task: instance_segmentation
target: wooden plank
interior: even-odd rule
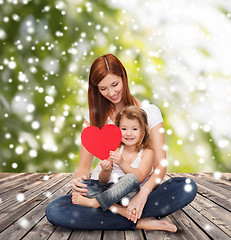
[[[188,172],[188,175],[191,175],[195,177],[198,177],[203,180],[207,182],[209,182],[215,185],[230,191],[231,189],[231,181],[225,180],[221,179],[223,178],[218,179],[214,178],[213,173],[212,175],[203,173],[199,173],[197,174],[198,173],[190,174]]]
[[[198,195],[195,202],[194,200],[190,205],[194,207],[200,214],[204,216],[208,219],[214,224],[228,235],[230,236],[230,240],[231,238],[231,224],[230,226],[231,218],[231,213],[228,211],[217,205],[213,202],[206,198],[200,195]]]
[[[4,208],[8,205],[10,205],[11,204],[9,200],[12,198],[14,198],[14,200],[16,200],[15,198],[17,194],[26,192],[27,191],[30,189],[31,189],[44,182],[43,178],[44,174],[38,174],[34,175],[29,179],[22,184],[21,184],[16,187],[12,189],[9,188],[8,190],[1,194],[0,195],[1,200],[2,198],[2,203],[5,201],[7,201],[7,204],[5,204]],[[0,207],[1,210],[3,208],[1,207]]]
[[[99,240],[101,239],[102,231],[84,231],[74,230],[71,235],[69,239],[72,240]]]
[[[129,230],[125,231],[125,239],[128,240],[144,240],[144,235],[143,237],[144,233],[143,234],[142,230],[136,230],[134,231]]]
[[[212,222],[201,214],[200,212],[196,211],[193,207],[189,206],[187,206],[183,209],[184,213],[185,211],[189,217],[195,221],[198,225],[199,226],[201,226],[206,233],[206,234],[210,236],[210,238],[218,240],[230,240],[230,236],[229,236],[225,233]]]
[[[32,177],[36,177],[37,173],[31,173],[33,174],[20,175],[20,177],[18,177],[18,178],[7,181],[1,184],[1,193],[3,193],[10,190],[11,189],[13,189],[21,185],[21,184],[25,184],[26,181],[30,181],[30,179],[34,178]],[[41,173],[40,175],[42,175]]]
[[[182,239],[196,239],[194,240],[201,239],[206,239],[204,240],[210,239],[209,236],[206,235],[198,224],[194,222],[192,218],[185,214],[184,210],[179,210],[175,212],[172,215],[180,228],[182,229],[180,231]],[[176,239],[178,239],[177,237]]]
[[[225,189],[210,182],[211,181],[201,179],[198,174],[198,176],[197,176],[194,174],[189,174],[185,173],[184,176],[185,176],[192,179],[198,183],[206,187],[216,191],[217,192],[224,196],[229,198],[230,200],[231,196],[231,191],[228,191]]]
[[[1,211],[0,216],[2,218],[6,215],[8,215],[10,211],[11,212],[18,209],[20,207],[21,207],[40,195],[46,193],[44,194],[50,193],[46,191],[52,186],[60,182],[61,184],[62,179],[66,177],[64,176],[66,175],[58,173],[55,178],[50,180],[51,181],[45,181],[44,184],[38,185],[38,186],[23,193],[23,194],[25,198],[21,203],[15,198],[12,198],[7,201],[3,202],[0,207]],[[1,226],[0,228],[1,230]]]
[[[221,175],[219,181],[222,180],[223,180],[227,183],[225,184],[231,184],[231,173],[228,173],[220,172]],[[210,172],[208,173],[199,173],[197,174],[203,175],[207,177],[211,177],[214,178],[214,174],[216,173]]]
[[[41,182],[35,173],[33,178],[30,174],[24,174],[26,178],[30,179],[27,184],[20,182],[21,187],[15,186],[14,194],[6,188],[11,197],[7,200],[7,194],[1,195],[6,197],[0,206],[5,203],[6,209],[2,208],[3,212],[1,216],[7,216],[10,223],[6,229],[3,225],[4,230],[0,235],[0,239],[22,239],[26,240],[33,239],[48,239],[52,240],[57,239],[100,239],[104,240],[109,239],[127,239],[131,240],[146,239],[186,240],[195,239],[223,239],[221,240],[231,239],[230,212],[231,207],[230,198],[223,194],[223,191],[229,190],[231,175],[222,173],[222,178],[217,180],[213,178],[213,173],[191,174],[174,174],[171,173],[166,176],[165,181],[170,177],[179,176],[189,177],[197,181],[198,187],[198,193],[196,199],[182,210],[180,210],[166,217],[170,221],[177,226],[178,231],[175,233],[160,231],[145,231],[141,230],[131,231],[80,231],[54,226],[47,221],[44,210],[48,203],[52,200],[70,191],[70,187],[67,178],[72,178],[72,175],[62,174],[58,177],[54,173],[48,181]],[[20,203],[16,201],[15,197],[17,193],[22,191],[26,197],[24,202]],[[0,183],[8,183],[7,174],[0,174]],[[17,174],[9,174],[9,176],[15,183],[23,177],[21,176],[17,178]],[[23,219],[27,222],[27,226],[23,229],[18,222]],[[45,192],[52,194],[50,199],[44,195]],[[0,229],[4,223],[0,216]],[[17,212],[17,208],[22,209],[22,211]],[[210,182],[210,186],[204,185]],[[9,184],[9,187],[13,185]],[[16,216],[18,212],[19,216]]]
[[[68,240],[72,232],[72,229],[70,229],[62,227],[56,227],[55,231],[52,234],[49,238],[49,240],[55,240],[59,239],[64,240]]]
[[[229,198],[219,193],[212,189],[198,183],[196,179],[196,181],[198,189],[198,193],[209,199],[217,204],[230,211],[231,211],[231,207],[230,200]],[[172,173],[171,176],[176,177],[182,177],[187,175],[181,173],[180,174]],[[190,179],[190,176],[186,176],[189,177]]]
[[[23,240],[29,240],[34,239],[45,240],[49,238],[49,237],[53,232],[56,227],[48,222],[46,217],[43,217],[41,221],[38,222],[29,232],[24,238],[23,236]]]
[[[38,203],[32,210],[30,207],[30,212],[26,211],[24,215],[20,215],[21,218],[19,219],[11,225],[1,233],[0,234],[0,239],[3,240],[7,240],[11,238],[12,236],[12,239],[19,239],[23,237],[33,228],[35,224],[41,220],[45,215],[45,209],[49,202],[50,202],[60,196],[63,195],[64,192],[67,193],[70,191],[69,180],[73,177],[69,175],[67,178],[62,181],[62,186],[58,185],[58,189],[55,185],[56,189],[52,187],[55,193],[49,198],[45,197],[45,200],[43,196],[39,201],[38,199]],[[21,224],[23,220],[25,224]],[[21,226],[24,225],[24,227]]]
[[[125,232],[123,231],[105,231],[103,232],[103,236],[102,240],[110,240],[108,239],[113,240],[119,240],[117,239],[121,240],[124,240],[125,238]]]
[[[7,182],[10,180],[18,178],[22,176],[23,174],[24,176],[28,173],[0,173],[0,184]]]
[[[33,208],[39,205],[41,202],[42,201],[47,198],[46,194],[42,193],[35,193],[35,197],[31,200],[27,201],[22,205],[18,208],[12,209],[7,209],[6,212],[4,212],[5,217],[1,218],[0,221],[0,231],[12,224],[15,221],[21,217]],[[50,192],[50,194],[59,190],[59,195],[62,190],[58,189],[65,184],[69,184],[69,182],[72,178],[72,175],[67,175],[69,174],[65,175],[58,180],[57,179],[57,183],[46,190]],[[3,215],[3,213],[0,214]],[[70,186],[69,189],[70,191]]]

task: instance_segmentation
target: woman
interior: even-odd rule
[[[108,54],[96,59],[93,63],[90,70],[88,96],[89,110],[84,119],[83,128],[92,125],[100,128],[106,124],[115,122],[115,118],[124,106],[134,105],[140,107],[147,113],[150,132],[151,143],[151,147],[154,153],[153,166],[154,170],[147,181],[141,188],[139,192],[133,197],[128,206],[125,214],[126,218],[108,211],[104,212],[99,208],[89,208],[72,204],[71,199],[71,195],[61,197],[50,203],[46,209],[46,215],[48,219],[52,224],[76,229],[89,230],[130,230],[138,228],[143,229],[160,229],[159,222],[156,218],[161,218],[184,207],[188,204],[195,198],[197,191],[197,186],[193,180],[184,178],[173,178],[161,184],[160,184],[166,173],[167,168],[166,153],[164,149],[164,143],[163,124],[163,120],[159,109],[154,104],[146,105],[131,95],[129,90],[126,70],[119,60],[113,54]],[[75,178],[72,185],[72,191],[85,196],[87,191],[87,186],[80,181],[89,178],[93,157],[81,144],[79,165],[75,173]],[[190,191],[185,191],[185,189],[190,189]]]

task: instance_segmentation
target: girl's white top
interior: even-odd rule
[[[148,125],[150,130],[155,126],[160,123],[164,121],[163,120],[161,113],[159,109],[156,105],[142,102],[142,104],[141,108],[146,112],[148,120]],[[113,164],[117,166],[116,169],[118,169],[110,176],[112,176],[110,181],[115,182],[117,181],[118,177],[121,177],[119,176],[124,175],[124,173],[118,166],[119,165]],[[93,179],[98,179],[98,176],[101,170],[100,163],[99,163],[93,171],[91,177]],[[133,166],[131,167],[138,168],[139,164],[140,161],[142,152],[141,153],[139,151],[138,158],[130,165]],[[90,123],[89,109],[84,118]],[[108,117],[107,125],[108,124],[114,124],[114,122]],[[141,184],[142,186],[147,180],[147,179]],[[121,147],[120,151],[123,151],[123,148]],[[113,166],[113,170],[114,172],[114,168]],[[140,159],[140,160],[137,160],[137,159]],[[140,157],[139,156],[139,154],[140,154]]]
[[[113,168],[110,179],[109,183],[110,182],[115,182],[115,184],[118,180],[118,178],[126,174],[122,171],[122,170],[117,164],[113,164]],[[141,158],[143,150],[142,148],[139,152],[137,158],[129,165],[135,169],[138,169],[139,165],[141,161]],[[95,169],[93,171],[91,177],[91,179],[95,179],[98,180],[99,172],[100,174],[101,169],[100,162]],[[141,184],[141,186],[147,181],[151,173],[151,170],[148,176]],[[122,145],[120,149],[120,150],[121,155],[124,149],[124,145]]]

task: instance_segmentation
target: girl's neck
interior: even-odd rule
[[[136,152],[136,145],[128,146],[130,145],[124,145],[124,150],[126,150],[128,152]]]

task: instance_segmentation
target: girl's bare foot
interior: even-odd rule
[[[87,207],[96,208],[98,208],[100,206],[98,202],[95,198],[91,199],[90,199],[79,194],[74,192],[73,194],[72,192],[72,203],[75,204]]]
[[[172,232],[176,232],[177,231],[177,227],[173,224],[169,222],[166,220],[157,220],[154,218],[149,217],[147,218],[142,218],[138,220],[136,228],[138,229],[153,230],[160,230]]]

